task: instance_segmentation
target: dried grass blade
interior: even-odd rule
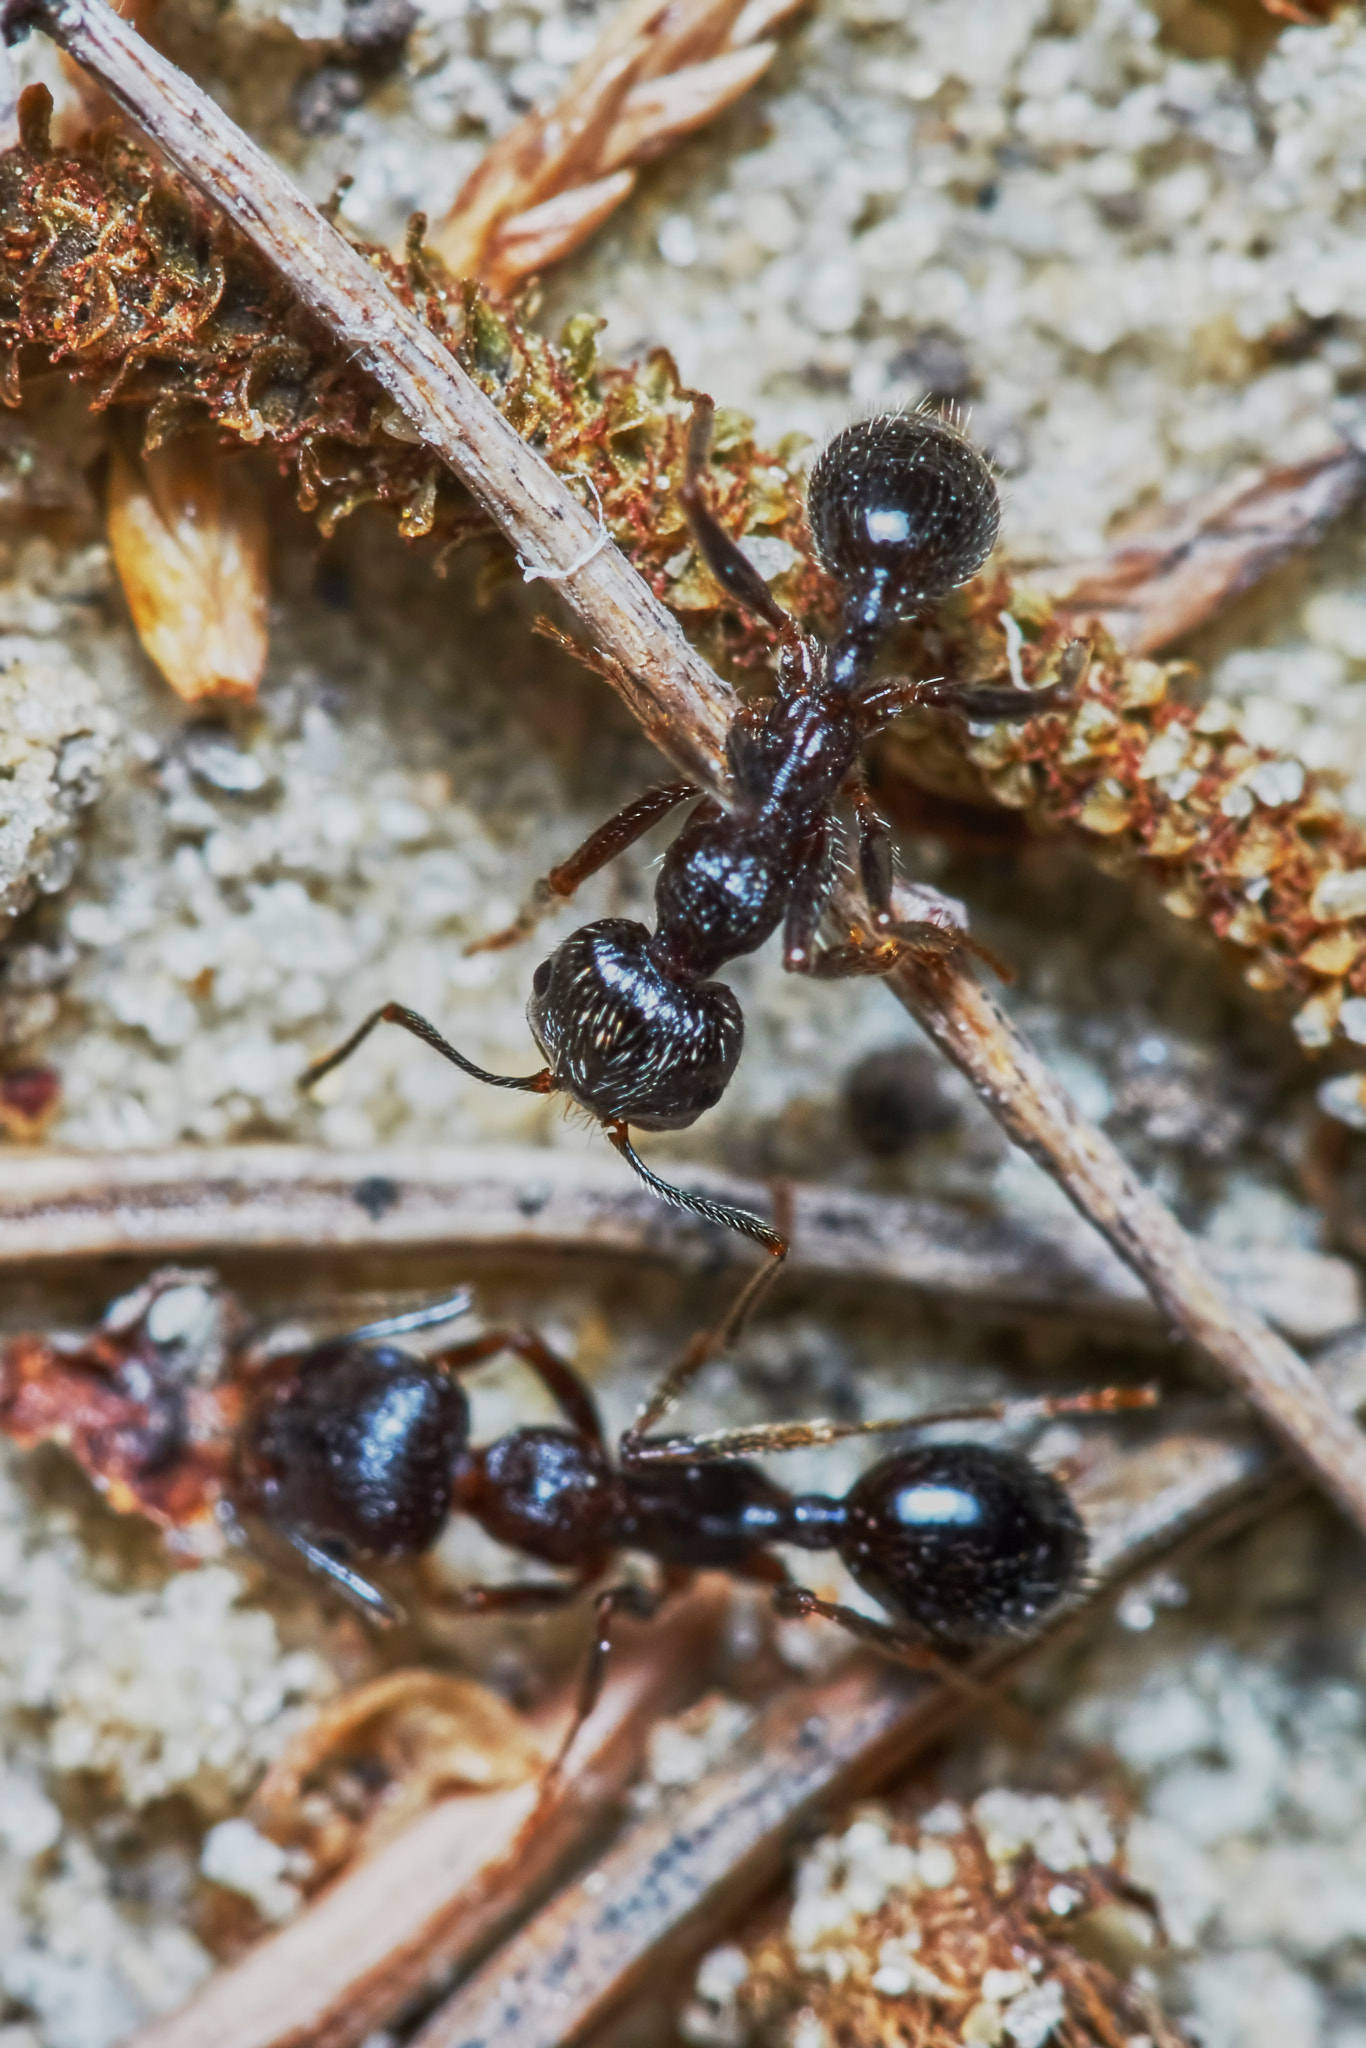
[[[38,1154],[10,1159],[0,1194],[0,1271],[31,1273],[39,1262],[350,1253],[359,1250],[405,1258],[440,1251],[446,1272],[452,1260],[552,1255],[692,1262],[699,1242],[693,1228],[623,1176],[614,1160],[527,1148],[389,1148],[349,1154],[300,1146],[260,1145],[112,1155]],[[1151,1340],[1166,1330],[1148,1292],[1098,1234],[1079,1219],[988,1218],[947,1203],[863,1194],[837,1186],[793,1184],[793,1275],[854,1285],[913,1289],[979,1315],[1077,1319]],[[1224,1284],[1300,1342],[1319,1343],[1355,1325],[1364,1312],[1357,1271],[1344,1260],[1288,1247],[1260,1246],[1239,1252],[1212,1247],[1207,1252]],[[743,1208],[764,1208],[769,1192],[760,1184],[698,1170],[689,1183]],[[714,1247],[717,1258],[745,1257],[728,1239]]]
[[[767,40],[634,86],[604,144],[601,160],[607,169],[627,164],[638,165],[662,154],[685,136],[699,129],[746,93],[769,66],[776,52],[777,44]]]
[[[1119,646],[1136,657],[1155,653],[1205,623],[1294,553],[1311,546],[1366,491],[1366,455],[1348,443],[1299,464],[1270,471],[1198,503],[1164,508],[1154,524],[1120,535],[1109,555],[1092,562],[1056,569],[1028,579],[1052,598],[1056,614],[1072,617],[1078,632],[1097,617]]]

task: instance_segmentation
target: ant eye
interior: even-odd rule
[[[538,964],[532,976],[532,986],[533,994],[538,998],[544,996],[550,984],[551,978],[551,962],[547,959]]]
[[[973,575],[993,549],[999,525],[999,498],[987,461],[952,424],[931,414],[893,414],[850,426],[829,443],[812,469],[808,493],[808,516],[817,553],[824,566],[846,585],[881,585],[887,610],[906,609],[945,594]]]

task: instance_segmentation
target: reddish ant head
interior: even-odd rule
[[[853,425],[836,436],[820,454],[810,474],[807,515],[819,560],[851,592],[855,609],[862,610],[870,599],[887,619],[947,594],[978,571],[997,541],[1000,499],[987,461],[952,423],[933,414],[917,412],[887,415]]]
[[[847,1496],[840,1552],[854,1579],[890,1611],[942,1646],[964,1648],[1030,1628],[1079,1580],[1087,1550],[1084,1528],[1069,1495],[1053,1477],[1016,1452],[971,1443],[923,1445],[873,1465]]]
[[[460,1385],[439,1369],[392,1346],[341,1340],[322,1344],[281,1365],[247,1422],[239,1455],[243,1503],[277,1528],[296,1530],[321,1551],[341,1561],[418,1555],[437,1540],[449,1512],[454,1467],[468,1439],[468,1405]]]
[[[646,1130],[684,1129],[719,1100],[740,1058],[744,1018],[731,990],[716,982],[680,980],[665,973],[652,949],[653,939],[646,927],[631,920],[605,918],[574,933],[535,969],[528,1020],[559,1088],[605,1122],[622,1121]]]

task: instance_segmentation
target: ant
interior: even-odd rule
[[[341,1046],[312,1063],[300,1083],[309,1087],[348,1058],[381,1022],[399,1024],[473,1077],[495,1086],[538,1094],[562,1091],[593,1115],[634,1170],[663,1200],[751,1237],[781,1262],[788,1240],[747,1212],[671,1185],[650,1170],[631,1143],[630,1126],[651,1132],[686,1128],[720,1100],[740,1057],[745,1027],[732,990],[711,978],[726,963],[759,948],[782,925],[785,969],[823,979],[888,972],[905,946],[927,944],[925,928],[896,920],[889,828],[874,806],[859,757],[870,740],[909,706],[935,706],[977,719],[1028,718],[1052,706],[1061,692],[872,677],[874,657],[888,627],[970,579],[989,555],[999,531],[999,495],[988,463],[952,421],[922,411],[878,417],[846,428],[820,453],[810,475],[807,512],[817,559],[844,588],[840,625],[828,644],[801,631],[705,502],[703,476],[714,410],[711,399],[695,394],[682,499],[700,555],[726,594],[779,636],[776,694],[737,711],[726,735],[732,797],[727,806],[686,781],[651,789],[606,822],[541,882],[515,924],[471,950],[501,947],[527,936],[546,913],[682,803],[701,799],[664,856],[655,887],[656,930],[624,918],[599,919],[570,935],[535,970],[527,1016],[546,1065],[533,1076],[497,1076],[470,1062],[422,1016],[396,1001],[378,1007]],[[834,887],[837,839],[834,805],[842,795],[851,802],[874,943],[818,944],[817,931]]]
[[[617,1613],[647,1620],[698,1569],[718,1570],[768,1586],[783,1617],[823,1616],[896,1661],[942,1667],[942,1660],[1027,1631],[1081,1582],[1088,1547],[1081,1519],[1062,1483],[1018,1452],[971,1441],[921,1443],[878,1460],[843,1497],[791,1494],[743,1456],[964,1420],[1019,1420],[1151,1406],[1152,1390],[1111,1389],[1062,1397],[961,1404],[905,1420],[781,1423],[688,1436],[652,1435],[700,1369],[738,1329],[756,1292],[753,1281],[720,1328],[694,1340],[610,1452],[595,1397],[574,1370],[531,1332],[497,1328],[421,1359],[389,1342],[393,1335],[447,1318],[458,1303],[373,1325],[276,1360],[238,1439],[236,1500],[289,1542],[351,1602],[383,1624],[401,1617],[364,1569],[421,1555],[435,1544],[451,1512],[469,1515],[496,1541],[570,1577],[459,1589],[441,1596],[443,1606],[465,1614],[548,1611],[582,1598],[624,1548],[647,1554],[662,1568],[658,1589],[616,1580],[594,1595],[595,1627],[573,1718],[551,1772],[556,1771],[600,1694]],[[517,1427],[486,1445],[472,1445],[462,1374],[509,1349],[525,1362],[558,1407],[562,1423]],[[883,1621],[795,1584],[773,1545],[832,1551],[892,1618]]]
[[[189,1551],[195,1525],[217,1520],[238,1543],[256,1522],[377,1625],[393,1625],[404,1613],[368,1573],[419,1558],[436,1544],[452,1512],[470,1515],[495,1540],[569,1577],[442,1591],[441,1606],[465,1614],[548,1611],[583,1597],[621,1549],[646,1553],[662,1567],[658,1590],[620,1580],[596,1592],[594,1636],[561,1760],[602,1688],[615,1614],[647,1619],[698,1569],[713,1569],[768,1586],[782,1616],[823,1616],[896,1661],[934,1664],[1028,1630],[1081,1582],[1087,1547],[1081,1520],[1061,1481],[1017,1452],[972,1441],[919,1443],[876,1461],[842,1498],[785,1491],[746,1457],[763,1453],[964,1420],[1029,1420],[1151,1406],[1148,1388],[962,1405],[892,1421],[778,1423],[685,1436],[653,1434],[704,1365],[736,1336],[775,1265],[751,1280],[720,1326],[694,1339],[619,1439],[614,1461],[594,1396],[577,1373],[532,1331],[496,1327],[422,1357],[396,1340],[449,1325],[471,1309],[469,1292],[275,1354],[250,1342],[237,1306],[205,1273],[166,1269],[111,1307],[99,1329],[82,1341],[17,1336],[0,1343],[0,1429],[22,1444],[63,1441],[118,1511],[144,1513]],[[561,1423],[518,1427],[484,1446],[472,1445],[463,1376],[505,1351],[523,1360],[558,1407]],[[793,1583],[774,1545],[833,1551],[892,1618],[882,1621]]]

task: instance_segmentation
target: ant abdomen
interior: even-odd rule
[[[737,998],[721,983],[680,979],[660,966],[648,928],[628,919],[603,919],[567,937],[536,970],[526,1015],[557,1086],[605,1122],[630,1123],[649,1130],[684,1129],[719,1100],[737,1065],[743,1045],[743,1017]]]
[[[850,591],[864,596],[882,618],[891,618],[947,594],[975,574],[995,546],[999,524],[999,496],[988,462],[952,423],[931,413],[889,414],[849,426],[825,447],[810,471],[807,516],[819,560]]]
[[[942,1646],[963,1648],[1030,1628],[1079,1580],[1087,1549],[1084,1527],[1062,1484],[1019,1453],[972,1443],[925,1444],[879,1462],[863,1475],[843,1502],[843,1528],[834,1540],[854,1579],[890,1611]]]
[[[238,1455],[243,1503],[272,1525],[297,1531],[326,1554],[359,1559],[384,1559],[421,1554],[435,1542],[448,1516],[453,1471],[468,1437],[468,1404],[456,1381],[402,1350],[342,1339],[276,1364],[274,1377],[248,1418]]]

